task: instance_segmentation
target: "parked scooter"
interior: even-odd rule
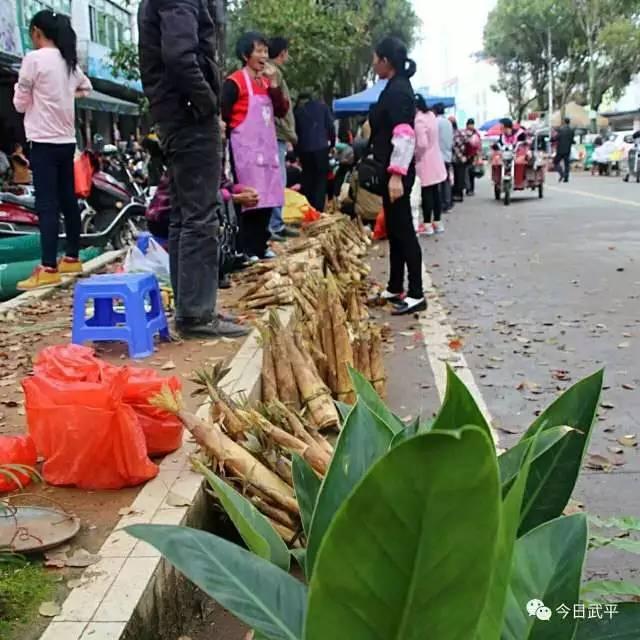
[[[103,247],[110,244],[115,248],[122,248],[130,244],[139,231],[146,228],[145,213],[147,204],[145,196],[133,181],[127,171],[124,172],[126,182],[117,179],[102,169],[101,158],[94,156],[92,162],[96,169],[91,179],[91,190],[86,200],[79,200],[81,216],[81,232],[80,243],[81,247]],[[38,218],[35,208],[35,195],[16,195],[9,193],[0,193],[0,238],[39,234]],[[62,243],[65,239],[64,224],[61,218],[59,238]]]
[[[631,176],[635,177],[637,183],[640,183],[640,131],[638,131],[633,134],[633,148],[630,149],[628,153],[628,165],[627,172],[623,179],[624,182],[629,182]]]

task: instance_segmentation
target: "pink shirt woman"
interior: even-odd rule
[[[30,34],[35,49],[24,58],[14,93],[14,105],[17,111],[25,114],[24,123],[26,135],[30,145],[30,158],[36,197],[36,208],[39,220],[42,260],[31,276],[17,285],[18,290],[27,290],[54,285],[61,281],[61,273],[82,273],[82,266],[78,259],[81,223],[79,210],[74,188],[75,121],[75,97],[85,95],[91,90],[91,84],[78,66],[76,35],[67,16],[44,9],[37,13],[30,22]],[[58,260],[59,213],[64,215],[65,231],[65,256]]]
[[[422,187],[426,187],[442,183],[446,177],[446,170],[439,145],[439,135],[437,117],[430,111],[424,112],[418,109],[415,120],[416,148],[415,152],[416,160],[416,171],[421,183]]]

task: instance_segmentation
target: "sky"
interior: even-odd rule
[[[469,55],[481,50],[483,29],[489,12],[496,4],[496,0],[413,0],[414,7],[422,22],[419,41],[412,53],[418,67],[417,74],[413,81],[415,87],[428,86],[432,93],[440,91],[443,82],[462,73],[474,64]]]

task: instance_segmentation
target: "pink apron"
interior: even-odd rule
[[[256,209],[279,207],[284,206],[284,185],[281,171],[275,126],[273,106],[269,95],[256,95],[249,75],[245,68],[243,74],[248,90],[249,97],[248,112],[243,122],[231,131],[230,140],[236,177],[239,184],[256,189],[259,195],[259,201]],[[246,208],[242,211],[251,210]]]

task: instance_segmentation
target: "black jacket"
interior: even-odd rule
[[[301,153],[308,152],[323,151],[334,145],[336,136],[333,117],[327,105],[316,99],[302,100],[294,110],[296,132],[298,140],[296,150]]]
[[[387,84],[380,96],[377,103],[371,107],[369,118],[371,129],[371,141],[374,158],[386,167],[389,165],[393,149],[392,138],[395,127],[401,124],[409,124],[413,129],[416,111],[415,102],[415,95],[410,80],[403,76],[395,75]]]
[[[556,139],[557,141],[557,146],[556,153],[560,155],[565,155],[570,154],[574,139],[574,129],[567,125],[563,125],[558,130]]]
[[[216,0],[142,0],[138,14],[140,71],[145,94],[149,100],[152,117],[159,124],[171,127],[208,120],[217,117],[220,88],[220,77],[216,61]]]

